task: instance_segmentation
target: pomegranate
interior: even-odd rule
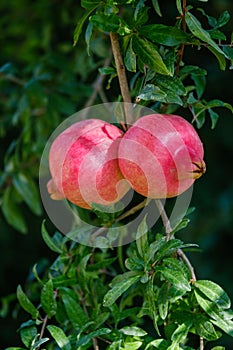
[[[176,196],[182,193],[190,187],[194,182],[198,178],[206,171],[205,163],[203,159],[204,153],[202,142],[194,128],[187,120],[177,115],[151,114],[139,118],[128,130],[121,139],[119,147],[118,156],[119,165],[122,173],[129,182],[135,191],[146,197],[155,198],[167,198]]]

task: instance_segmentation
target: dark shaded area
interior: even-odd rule
[[[10,75],[24,80],[37,71],[50,71],[51,77],[46,86],[45,95],[50,93],[60,97],[53,103],[57,106],[61,103],[58,112],[50,118],[51,105],[39,128],[41,134],[35,132],[35,138],[41,135],[41,141],[34,152],[39,154],[55,125],[84,105],[84,101],[90,94],[90,85],[96,72],[96,61],[102,61],[106,51],[105,42],[96,43],[98,50],[96,57],[87,59],[83,39],[77,48],[72,47],[72,38],[76,22],[83,12],[77,2],[71,0],[61,1],[57,0],[33,2],[26,0],[19,1],[15,0],[11,1],[1,0],[1,7],[0,30],[1,30],[0,43],[1,51],[0,66],[10,62],[15,67]],[[233,256],[232,252],[233,242],[233,149],[233,117],[227,109],[220,108],[219,112],[221,117],[215,129],[211,131],[211,124],[208,119],[199,133],[204,143],[207,173],[196,183],[191,205],[196,207],[189,226],[181,233],[184,240],[198,243],[203,253],[189,253],[199,278],[212,280],[223,286],[233,301]],[[23,203],[21,207],[25,216],[28,228],[28,235],[22,235],[7,224],[1,213],[0,220],[1,232],[0,236],[1,256],[0,276],[1,284],[1,297],[15,293],[17,285],[30,281],[30,271],[33,265],[39,262],[44,266],[54,259],[55,255],[46,246],[41,237],[40,231],[41,223],[46,214],[35,216]],[[185,56],[185,60],[203,67],[208,71],[207,81],[206,100],[217,98],[229,103],[233,102],[232,84],[233,74],[232,70],[224,72],[220,71],[217,62],[203,47],[202,53],[188,49]],[[6,115],[0,117],[0,135],[1,139],[0,158],[0,174],[2,175],[5,153],[12,141],[17,139],[23,124],[12,124],[12,111],[17,105],[21,93],[13,86],[21,83],[9,79],[8,84],[1,84],[0,110]],[[22,313],[15,310],[12,319],[10,311],[7,317],[0,319],[1,345],[5,347],[20,344],[16,331],[22,321]],[[233,15],[233,6],[232,1],[213,0],[208,3],[200,3],[210,15],[216,16],[226,9]],[[166,17],[166,22],[174,22],[175,1],[170,0],[167,8],[161,0],[161,7]],[[232,342],[230,337],[225,336],[219,341],[229,349]],[[44,106],[44,95],[35,102],[40,108]],[[229,39],[233,26],[232,19],[226,30]],[[36,158],[33,173],[37,176],[39,159]],[[30,136],[27,146],[25,160],[32,146]],[[189,1],[196,5],[199,1]],[[64,86],[66,82],[66,92]]]

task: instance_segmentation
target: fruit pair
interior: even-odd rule
[[[110,205],[120,200],[128,191],[131,187],[137,192],[146,197],[155,198],[167,198],[177,196],[189,188],[205,171],[204,155],[203,146],[199,137],[192,125],[183,118],[175,115],[151,114],[139,118],[125,133],[115,126],[99,119],[89,119],[77,122],[62,132],[52,143],[49,155],[49,164],[52,177],[47,186],[52,199],[60,199],[64,198],[81,207],[90,209],[92,202],[104,205]]]

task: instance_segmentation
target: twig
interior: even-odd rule
[[[140,203],[126,212],[127,213],[124,213],[118,217],[116,218],[115,222],[118,222],[128,217],[129,216],[133,215],[135,213],[146,206],[146,204],[150,203],[149,202],[149,199],[147,198]]]
[[[95,350],[99,350],[98,342],[97,338],[93,338],[93,346]]]
[[[132,215],[141,209],[145,207],[145,205],[149,203],[149,201],[146,197],[146,199],[134,207],[130,209],[129,210],[118,217],[116,218],[114,222],[118,222]],[[101,227],[93,233],[90,239],[90,242],[93,242],[94,239],[106,231],[110,227]]]
[[[129,106],[127,106],[127,103],[131,103],[131,99],[130,92],[126,75],[125,68],[125,67],[122,56],[119,42],[118,35],[117,33],[110,32],[110,37],[112,49],[113,54],[116,66],[120,88],[123,100],[124,103],[125,101],[125,124],[129,123],[131,120],[132,122],[131,117],[132,113],[130,110]]]
[[[169,241],[171,237],[172,228],[161,200],[156,199],[155,202],[160,213],[163,224],[165,228],[166,236],[166,240]],[[188,258],[185,254],[180,248],[179,250],[178,248],[177,253],[180,257],[186,264],[190,272],[192,280],[192,282],[195,282],[197,280],[196,277],[194,269]]]
[[[4,79],[17,84],[21,86],[25,85],[26,83],[26,81],[22,80],[19,78],[13,75],[8,75],[0,74],[0,78]]]
[[[176,69],[175,74],[178,75],[180,68],[184,53],[185,43],[182,43],[180,47],[178,60]],[[183,0],[182,11],[183,9],[182,18],[182,27],[184,32],[186,32],[186,25],[185,16],[187,9],[187,5],[186,0]]]
[[[48,319],[48,315],[46,315],[43,320],[42,326],[39,338],[40,341],[42,339],[45,331],[45,328],[47,324]]]
[[[166,234],[166,240],[169,241],[171,237],[172,228],[169,220],[166,213],[163,205],[161,201],[162,200],[157,199],[155,202],[161,216],[161,220],[162,219]]]
[[[89,98],[85,104],[84,108],[88,108],[88,107],[92,106],[99,92],[101,95],[102,86],[105,79],[105,76],[99,73],[96,79],[93,84],[93,89],[94,89],[92,93]],[[105,67],[109,66],[110,63],[112,58],[110,54],[109,57],[106,58],[104,62],[103,67]]]
[[[204,340],[201,336],[200,339],[200,350],[204,350]]]
[[[177,253],[182,259],[186,264],[189,269],[189,270],[191,274],[192,282],[195,282],[197,280],[196,277],[194,269],[188,258],[185,254],[180,248],[179,250],[178,248]]]

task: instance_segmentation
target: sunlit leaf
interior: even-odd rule
[[[209,299],[222,308],[226,309],[230,308],[231,304],[231,303],[230,299],[225,291],[217,284],[212,281],[206,280],[200,280],[195,282],[195,287],[199,289],[202,293],[206,295]]]
[[[44,310],[48,316],[50,318],[56,314],[57,306],[57,304],[55,298],[53,283],[51,279],[49,279],[45,284],[42,289],[41,294],[41,304]]]
[[[142,39],[137,36],[135,36],[131,39],[133,39],[133,48],[135,52],[140,58],[143,63],[148,66],[153,70],[157,72],[158,73],[163,74],[170,75],[170,73],[164,63],[162,58],[154,45],[145,39]]]
[[[53,338],[56,342],[60,349],[65,350],[71,350],[71,346],[68,337],[67,337],[62,329],[56,326],[52,325],[48,325],[47,328],[49,332]]]
[[[103,302],[104,306],[110,306],[127,290],[141,278],[141,275],[137,273],[134,273],[130,271],[131,272],[127,272],[124,274],[120,276],[122,277],[121,280],[117,283],[115,283],[113,287],[108,291],[104,298]]]

